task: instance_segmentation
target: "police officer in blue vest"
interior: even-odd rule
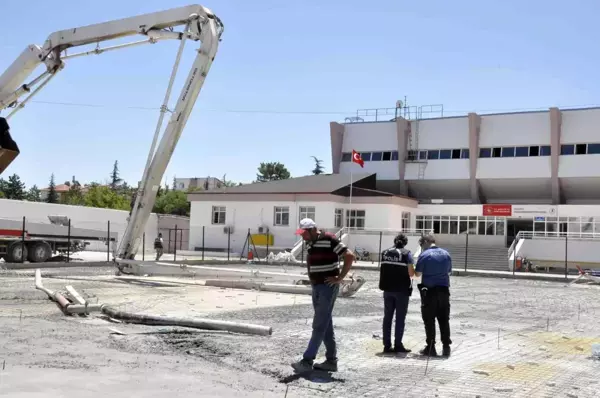
[[[412,293],[412,278],[414,275],[413,258],[411,252],[405,248],[408,241],[407,237],[403,234],[398,234],[394,240],[394,246],[384,251],[381,255],[381,262],[379,288],[383,291],[384,303],[383,336],[384,353],[409,353],[411,350],[405,348],[402,343],[409,300]],[[391,339],[391,330],[394,313],[396,314],[395,327],[394,345],[392,348]]]

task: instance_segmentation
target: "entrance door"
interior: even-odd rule
[[[533,220],[511,219],[507,219],[507,224],[506,229],[507,227],[506,240],[506,247],[510,247],[517,235],[521,231],[533,231],[534,226],[533,224]]]

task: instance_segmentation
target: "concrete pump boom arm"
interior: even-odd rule
[[[35,45],[28,46],[0,77],[0,111],[7,108],[14,108],[6,118],[0,118],[0,175],[20,152],[10,135],[7,120],[18,111],[65,66],[63,60],[86,55],[100,54],[104,52],[166,39],[180,40],[180,45],[160,114],[145,168],[126,230],[120,241],[117,258],[133,259],[139,247],[143,233],[156,199],[157,191],[178,141],[192,110],[216,54],[223,29],[220,19],[208,9],[197,4],[183,7],[51,33],[42,47]],[[174,108],[168,110],[168,103],[185,42],[189,39],[201,43],[190,71]],[[71,48],[102,42],[134,35],[146,36],[145,40],[68,55],[62,53]],[[24,83],[35,69],[45,63],[45,71],[28,83]],[[164,116],[169,111],[170,118],[159,142]],[[183,25],[185,29],[181,32],[172,31],[174,27]],[[26,98],[19,102],[27,94]]]

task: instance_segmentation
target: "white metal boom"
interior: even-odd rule
[[[49,36],[42,47],[35,45],[28,46],[0,77],[0,109],[13,108],[7,119],[13,116],[19,110],[65,66],[63,60],[80,56],[98,54],[107,51],[168,39],[180,40],[180,45],[167,90],[141,182],[125,233],[121,239],[116,258],[133,259],[138,250],[145,227],[155,202],[158,189],[170,159],[192,110],[215,56],[224,27],[219,18],[208,9],[199,5],[190,5],[184,7],[55,32]],[[168,102],[185,42],[189,39],[202,42],[173,111],[168,109]],[[20,152],[15,142],[11,139],[5,119],[0,118],[0,174]],[[69,55],[65,54],[67,49],[106,41],[136,35],[146,36],[145,40]],[[45,63],[46,71],[28,83],[24,83],[37,67]],[[158,139],[166,112],[170,112],[171,116],[156,150]],[[173,31],[174,26],[185,26],[182,32]],[[19,99],[29,93],[23,101]]]

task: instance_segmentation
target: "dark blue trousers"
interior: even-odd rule
[[[391,334],[392,322],[395,312],[395,329],[394,346],[401,346],[405,327],[405,320],[407,313],[409,301],[409,295],[404,292],[384,292],[384,308],[383,331],[383,343],[385,348],[391,348]]]

